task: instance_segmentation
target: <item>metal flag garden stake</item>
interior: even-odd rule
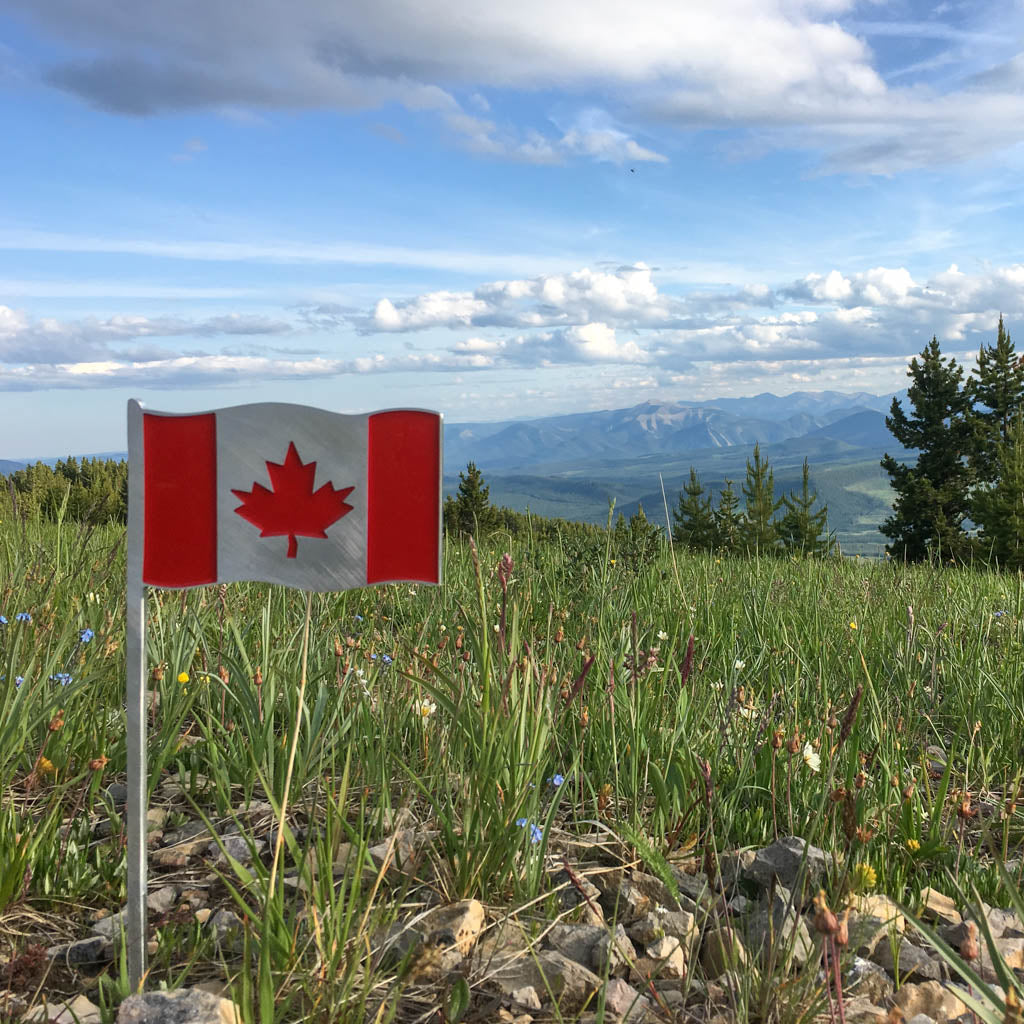
[[[253,579],[321,592],[399,581],[441,582],[441,489],[443,417],[437,412],[409,409],[386,410],[362,415],[341,415],[310,407],[280,403],[257,403],[190,415],[150,411],[133,399],[128,405],[129,497],[127,546],[126,681],[128,802],[126,942],[130,983],[138,991],[146,973],[146,816],[148,801],[146,702],[145,587],[180,588]]]

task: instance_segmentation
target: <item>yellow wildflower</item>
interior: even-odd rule
[[[849,624],[849,628],[852,630],[857,630],[858,628],[856,621],[851,620]]]
[[[187,671],[183,671],[178,674],[177,679],[178,683],[182,684],[186,684],[190,681],[190,677]]]
[[[906,842],[907,849],[911,852],[916,852],[920,850],[920,844],[919,840],[913,838],[909,838]]]

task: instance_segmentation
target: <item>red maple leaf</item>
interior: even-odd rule
[[[259,528],[261,537],[289,536],[287,558],[294,558],[297,554],[297,536],[327,538],[325,529],[348,513],[354,507],[343,501],[354,488],[335,489],[331,482],[326,483],[314,492],[316,462],[302,463],[294,443],[290,442],[283,464],[265,461],[273,490],[255,481],[251,492],[232,489],[232,493],[244,503],[233,511]]]

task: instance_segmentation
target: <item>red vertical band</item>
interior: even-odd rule
[[[440,417],[432,412],[399,411],[370,414],[368,423],[367,484],[367,583],[406,580],[439,583],[440,505]]]
[[[143,582],[156,586],[180,587],[217,582],[216,418],[213,413],[191,416],[143,415],[145,497],[144,516]]]

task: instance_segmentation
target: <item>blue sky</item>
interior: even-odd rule
[[[945,351],[969,361],[1003,312],[1012,335],[1024,316],[1024,2],[1016,0],[927,3],[838,0],[719,0],[713,5],[665,0],[416,4],[395,0],[359,5],[323,0],[151,0],[8,0],[0,20],[0,459],[123,449],[126,398],[178,412],[275,398],[349,412],[404,405],[438,408],[453,422],[615,407],[648,401],[823,389],[886,392],[905,386],[906,362],[936,333]]]

